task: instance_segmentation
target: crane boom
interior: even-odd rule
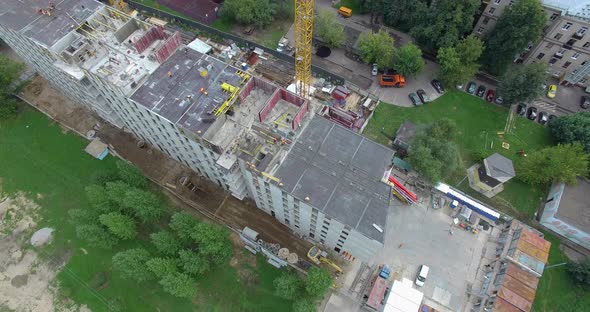
[[[313,30],[314,8],[314,0],[295,0],[295,58],[296,90],[299,95],[306,98],[309,96],[312,74],[311,68],[312,60],[312,40]]]

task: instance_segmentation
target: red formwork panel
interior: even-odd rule
[[[238,95],[238,99],[242,102],[249,96],[251,92],[254,88],[261,89],[266,93],[272,94],[279,88],[267,80],[258,77],[254,77],[244,85],[242,89]]]
[[[260,111],[259,114],[259,121],[263,123],[268,115],[276,105],[280,98],[281,98],[279,90],[276,90],[267,103]]]
[[[308,101],[304,101],[303,105],[301,105],[299,110],[295,116],[292,121],[292,128],[293,130],[297,130],[301,122],[305,116],[308,111],[309,107],[309,103]]]
[[[133,43],[138,53],[141,53],[147,49],[151,44],[157,40],[163,40],[167,38],[166,34],[161,26],[152,26],[144,35]]]
[[[167,60],[177,49],[182,43],[182,39],[180,33],[177,31],[155,52],[155,55],[156,59],[160,64]]]
[[[252,78],[254,79],[251,79],[243,86],[238,95],[239,102],[242,103],[243,103],[246,97],[248,97],[252,90],[255,86],[255,81],[256,77]]]

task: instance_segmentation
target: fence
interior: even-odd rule
[[[232,40],[237,44],[251,48],[259,48],[279,59],[289,63],[294,64],[294,57],[274,50],[249,40],[219,30],[199,22],[182,17],[163,11],[150,7],[134,1],[127,1],[128,6],[139,11],[146,12],[150,15],[166,19],[173,22],[178,22],[184,25],[192,27],[206,32],[215,36],[221,37],[227,40]],[[312,71],[316,77],[323,78],[334,84],[340,85],[344,84],[345,80],[344,78],[316,65],[312,65]]]

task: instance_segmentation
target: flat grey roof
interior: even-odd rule
[[[104,5],[98,1],[92,0],[73,0],[53,1],[55,7],[49,16],[37,12],[38,9],[49,9],[49,0],[2,0],[0,3],[0,23],[9,28],[16,31],[22,31],[25,36],[49,47],[53,46],[57,41],[76,28],[80,24],[93,14],[96,10]]]
[[[238,69],[228,65],[217,59],[190,49],[180,48],[152,74],[132,95],[131,99],[169,121],[193,132],[202,131],[203,135],[216,118],[211,112],[223,103],[229,96],[221,87],[222,82],[226,82],[234,86],[239,86],[242,78],[236,74]],[[205,77],[200,74],[204,70],[208,71]],[[208,93],[200,92],[201,88]]]
[[[587,233],[590,233],[590,211],[588,208],[588,195],[590,192],[590,181],[583,178],[577,178],[577,185],[566,185],[563,192],[556,215],[555,217]]]
[[[500,181],[505,182],[515,176],[515,172],[513,164],[511,160],[497,153],[495,153],[490,156],[484,159],[484,165],[486,169],[487,175]]]
[[[322,117],[316,115],[304,130],[275,174],[282,182],[284,190],[303,201],[309,196],[308,203],[329,217],[353,228],[368,237],[383,243],[384,234],[374,228],[373,223],[385,230],[391,190],[389,186],[381,182],[383,174],[391,164],[393,150],[369,140]]]

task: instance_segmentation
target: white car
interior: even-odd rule
[[[415,281],[416,285],[420,287],[424,286],[425,282],[426,279],[429,271],[429,267],[425,265],[421,265],[419,269],[419,271]]]
[[[375,62],[372,66],[372,73],[371,71],[372,76],[377,76],[378,72],[378,64],[376,63]]]

